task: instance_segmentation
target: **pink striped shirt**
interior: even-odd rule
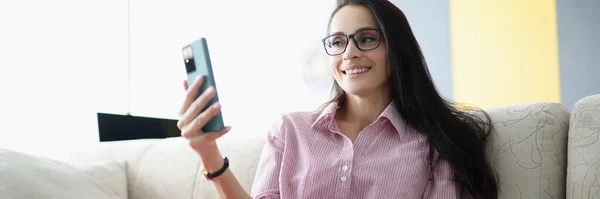
[[[296,112],[282,115],[281,119],[275,123],[268,133],[266,145],[262,152],[251,194],[253,198],[283,198],[287,199],[306,198],[316,199],[325,198],[329,199],[401,198],[411,199],[424,198],[460,198],[459,186],[452,180],[453,173],[449,164],[441,159],[437,159],[434,164],[433,177],[431,177],[427,163],[428,145],[424,136],[412,130],[403,123],[399,114],[391,102],[375,121],[362,130],[354,143],[341,133],[334,118],[338,103],[332,103],[320,112]]]

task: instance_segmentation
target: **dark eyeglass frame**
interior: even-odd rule
[[[352,41],[357,48],[361,51],[368,51],[373,50],[379,47],[381,43],[381,42],[384,38],[384,36],[381,30],[380,29],[372,28],[363,28],[365,29],[360,29],[353,34],[348,35],[340,34],[333,34],[326,37],[321,40],[323,44],[324,49],[327,54],[331,56],[335,56],[343,54],[347,49],[349,43],[351,43],[347,41],[353,40]],[[375,31],[379,34],[379,39],[378,43],[375,47],[367,49],[362,49],[358,44],[358,42],[354,36],[365,31]],[[346,43],[344,49],[344,50],[339,53],[334,54],[330,54],[327,50],[328,43],[327,45],[326,41],[327,39],[334,36],[345,36],[346,38]]]

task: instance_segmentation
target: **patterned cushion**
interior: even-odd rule
[[[566,160],[566,140],[570,113],[559,103],[536,103],[529,104],[497,108],[485,110],[490,114],[494,124],[495,131],[492,135],[488,150],[489,158],[499,178],[499,198],[507,199],[522,198],[565,198]],[[469,194],[463,194],[463,198],[471,198]]]

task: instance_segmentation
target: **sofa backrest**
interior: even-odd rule
[[[486,110],[492,118],[495,128],[488,151],[492,163],[499,177],[500,183],[500,198],[565,198],[567,159],[567,135],[570,113],[559,103],[535,103],[531,104],[505,107]],[[81,150],[71,156],[70,161],[85,162],[115,160],[127,160],[128,195],[130,199],[167,198],[218,198],[211,182],[206,181],[199,170],[201,164],[197,155],[182,138],[167,138],[169,139],[121,141],[102,144],[89,150]],[[266,132],[253,134],[234,128],[241,132],[231,132],[218,141],[223,155],[229,157],[231,169],[246,190],[251,190],[257,164],[266,136]],[[596,158],[596,163],[585,167],[572,167],[581,174],[593,167],[598,175],[598,162]],[[589,175],[583,175],[587,177],[571,176],[573,182],[578,182],[582,179],[592,182]],[[581,189],[587,185],[574,183],[574,189]],[[598,151],[599,145],[589,151]],[[469,198],[468,193],[462,198]]]
[[[594,95],[583,98],[574,105],[570,122],[569,137],[567,146],[568,148],[568,159],[567,192],[567,199],[592,198],[600,198],[600,95]]]

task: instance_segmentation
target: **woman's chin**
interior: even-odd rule
[[[344,90],[347,95],[359,96],[360,97],[365,97],[373,95],[381,95],[385,93],[385,92],[389,92],[389,90],[386,86],[386,82],[383,82],[379,84],[373,84],[371,83],[367,84],[360,82],[344,82],[344,84],[340,84],[340,87]]]
[[[344,91],[349,95],[360,96],[365,96],[369,93],[371,93],[373,89],[369,88],[362,87],[356,86],[350,86],[346,87],[343,87]]]

